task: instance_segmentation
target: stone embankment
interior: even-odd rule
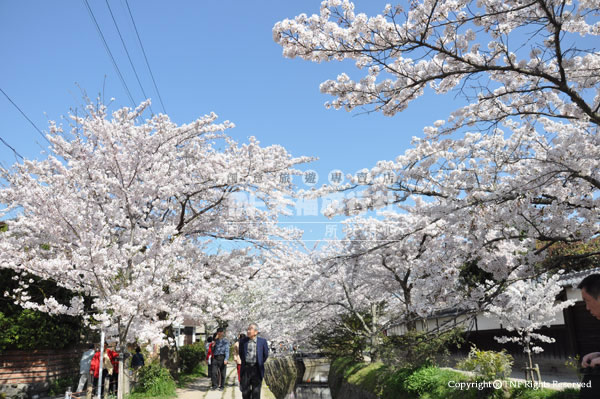
[[[265,365],[265,381],[268,386],[275,396],[277,398],[282,398],[292,392],[298,379],[301,379],[304,372],[304,366],[301,360],[296,360],[291,356],[284,357],[269,358]]]

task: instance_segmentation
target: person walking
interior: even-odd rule
[[[93,376],[90,376],[90,372],[91,362],[95,352],[94,348],[94,344],[90,344],[87,349],[82,355],[80,362],[80,377],[79,382],[77,388],[77,392],[82,392],[86,385],[91,386]]]
[[[224,329],[220,327],[217,329],[217,333],[212,352],[213,356],[212,375],[212,389],[224,390],[224,386],[226,377],[226,368],[229,357],[230,343],[224,336]]]
[[[268,357],[269,353],[268,345],[266,339],[258,337],[259,329],[257,323],[252,323],[248,326],[247,333],[247,337],[241,340],[240,339],[239,350],[241,361],[241,388],[243,399],[260,399],[261,388],[264,375],[264,365]]]
[[[131,365],[131,367],[135,370],[136,370],[145,365],[144,357],[141,353],[141,349],[138,345],[135,350],[136,353],[132,356]]]
[[[238,382],[239,383],[241,383],[241,379],[240,375],[241,371],[241,359],[239,353],[239,347],[240,341],[246,337],[246,335],[242,333],[243,334],[239,334],[238,340],[235,342],[233,352],[233,356],[237,366]]]
[[[206,340],[205,347],[205,351],[208,355],[209,351],[209,350],[213,341],[213,337],[212,336],[208,336]]]
[[[207,372],[208,377],[212,379],[213,354],[214,343],[214,339],[216,336],[216,334],[212,334],[214,335],[207,338],[206,348],[207,348],[206,352]]]
[[[109,347],[107,343],[104,344],[105,350],[103,356],[101,356],[100,351],[96,351],[92,359],[90,366],[90,373],[93,377],[93,385],[95,389],[100,383],[101,391],[101,396],[106,397],[109,390],[109,385],[111,377],[113,373],[112,358],[112,352]],[[102,375],[102,380],[99,380],[99,373],[101,366],[103,370]]]
[[[109,392],[116,394],[118,391],[119,359],[119,355],[116,351],[111,348],[107,348],[107,354],[110,360],[112,368],[112,373],[110,373],[110,388]]]

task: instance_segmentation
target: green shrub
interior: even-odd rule
[[[399,368],[392,368],[381,363],[363,363],[355,362],[350,359],[336,359],[331,366],[335,374],[340,376],[349,383],[359,387],[363,390],[372,393],[381,398],[392,399],[475,399],[478,394],[477,390],[459,390],[448,386],[450,381],[460,382],[469,380],[469,378],[458,372],[432,367],[426,367],[418,369]],[[341,388],[337,386],[332,391]]]
[[[453,346],[459,346],[463,340],[462,335],[462,329],[454,329],[437,333],[414,331],[409,331],[400,336],[384,337],[381,353],[384,363],[401,368],[418,368],[437,364],[449,355],[449,348]]]
[[[151,363],[139,369],[138,376],[138,383],[136,387],[136,393],[143,393],[149,396],[165,397],[174,396],[175,394],[175,382],[169,371],[158,363]]]
[[[440,369],[436,367],[425,367],[415,371],[404,379],[403,387],[405,391],[420,398],[452,398],[457,397],[466,398],[475,396],[476,392],[472,390],[462,391],[452,388],[448,386],[449,381],[466,381],[467,379],[462,374],[449,370]]]
[[[367,341],[365,337],[362,333],[362,324],[355,316],[349,315],[341,315],[341,323],[330,326],[323,326],[317,327],[311,338],[311,342],[319,349],[322,354],[332,359],[337,358],[351,358],[360,362],[363,358],[363,353],[367,347]],[[363,316],[368,320],[368,315]]]
[[[7,350],[60,349],[72,346],[80,342],[81,336],[86,334],[89,330],[83,325],[83,318],[64,315],[52,315],[29,309],[24,309],[10,300],[0,301],[0,352]],[[61,303],[68,303],[75,294],[67,289],[58,286],[50,280],[44,280],[37,276],[25,273],[18,273],[10,269],[0,269],[0,280],[2,284],[2,291],[13,292],[20,287],[19,281],[33,281],[24,292],[29,296],[33,302],[41,303],[49,296],[53,296]]]
[[[180,348],[178,353],[179,355],[180,367],[183,374],[192,374],[201,362],[205,359],[206,355],[204,345],[202,342],[199,341],[191,345],[187,345]]]
[[[472,346],[467,358],[457,364],[459,369],[475,372],[487,380],[492,380],[500,378],[505,379],[509,377],[512,369],[513,361],[514,363],[512,356],[506,353],[504,349],[500,352],[479,350],[474,346]]]
[[[547,389],[535,389],[522,386],[518,388],[511,389],[505,384],[502,389],[496,389],[492,386],[472,386],[461,390],[457,384],[462,382],[483,383],[489,384],[491,380],[480,377],[475,379],[456,371],[429,366],[416,369],[395,369],[380,363],[368,363],[356,362],[349,358],[342,358],[333,360],[331,367],[333,374],[342,378],[348,383],[358,387],[366,392],[370,392],[379,398],[392,399],[505,399],[579,399],[579,391],[575,389],[567,389],[563,391],[555,391]],[[340,389],[339,381],[329,381],[338,384],[332,388],[332,392]],[[452,381],[454,385],[448,384]]]
[[[578,378],[579,381],[581,381],[583,377],[581,370],[581,360],[580,355],[577,355],[573,356],[569,356],[565,362],[565,366],[569,369],[573,370],[576,374]]]
[[[71,377],[63,377],[52,380],[49,381],[49,390],[48,392],[49,396],[53,396],[64,395],[69,387],[72,392],[76,389],[79,379],[79,375]]]

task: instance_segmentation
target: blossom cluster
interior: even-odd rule
[[[238,305],[224,300],[229,290],[235,290],[256,272],[260,261],[253,252],[260,248],[264,257],[284,239],[292,239],[294,234],[273,223],[293,193],[292,187],[276,184],[273,177],[283,173],[298,174],[295,166],[311,161],[308,157],[293,158],[280,146],[261,147],[256,139],[240,145],[224,134],[234,125],[228,122],[216,123],[217,115],[211,114],[189,124],[178,126],[161,113],[142,123],[137,120],[149,103],[143,103],[136,109],[123,108],[110,114],[105,106],[88,106],[87,115],[73,116],[71,129],[67,132],[52,122],[48,136],[51,154],[43,161],[26,161],[2,172],[6,183],[0,190],[1,215],[13,216],[7,223],[8,231],[0,238],[0,266],[51,280],[76,294],[69,305],[48,297],[43,303],[32,302],[22,290],[8,293],[24,307],[54,313],[83,314],[83,297],[90,298],[91,308],[86,309],[85,317],[91,327],[103,329],[122,344],[136,340],[158,342],[165,340],[164,328],[190,317],[200,320],[212,320],[217,315],[232,315]],[[233,215],[226,208],[231,196],[240,192],[254,193],[261,204],[261,208]],[[267,177],[260,183],[239,182],[224,184],[214,177],[232,172],[244,176],[262,174]],[[213,252],[220,240],[244,242],[243,247]],[[248,227],[231,235],[226,225],[244,222]]]
[[[358,12],[349,0],[324,0],[317,15],[301,15],[275,23],[272,38],[282,47],[284,56],[318,62],[352,60],[356,68],[321,84],[320,91],[334,98],[325,106],[345,110],[365,109],[393,116],[430,90],[439,95],[451,95],[465,102],[444,120],[432,121],[407,151],[392,160],[381,160],[365,174],[371,177],[359,195],[328,205],[326,216],[354,216],[345,236],[359,239],[332,245],[306,262],[312,274],[304,276],[302,294],[293,299],[306,311],[306,297],[311,297],[313,312],[320,312],[322,320],[338,320],[335,311],[361,316],[384,302],[386,308],[364,331],[383,331],[391,320],[404,320],[405,325],[414,327],[415,316],[430,317],[441,311],[500,313],[526,338],[526,350],[536,350],[529,342],[542,321],[555,307],[552,273],[563,267],[560,263],[544,262],[557,245],[575,244],[596,238],[600,229],[600,75],[594,72],[600,66],[598,5],[587,1],[559,2],[548,0],[525,3],[520,1],[422,0],[411,2],[409,8],[388,5],[380,15],[371,16]],[[320,188],[311,194],[317,196],[355,190],[360,177],[356,174],[342,184]],[[397,227],[381,241],[360,240],[375,235],[370,227],[381,223]],[[525,295],[531,307],[507,306]],[[379,219],[369,218],[366,212],[386,208]],[[327,299],[320,294],[326,289],[334,292]],[[298,278],[291,285],[302,283]]]

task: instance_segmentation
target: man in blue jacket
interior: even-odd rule
[[[230,346],[229,341],[224,336],[224,329],[220,327],[217,330],[214,346],[212,352],[213,356],[212,367],[212,389],[224,390],[226,375],[226,370],[228,362]]]
[[[264,375],[264,365],[268,357],[269,352],[266,339],[257,336],[259,331],[257,324],[252,323],[248,326],[247,333],[247,337],[241,340],[239,346],[239,352],[241,360],[241,381],[240,383],[243,399],[260,399],[261,386]]]

